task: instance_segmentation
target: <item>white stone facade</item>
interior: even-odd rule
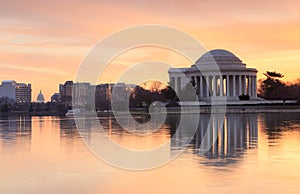
[[[217,50],[212,50],[206,53],[201,57],[189,68],[172,68],[168,70],[171,87],[175,90],[176,94],[187,85],[188,81],[194,83],[194,87],[197,88],[199,100],[210,100],[213,98],[217,100],[218,98],[222,99],[226,98],[229,100],[238,100],[239,95],[249,95],[251,99],[257,99],[257,70],[253,68],[247,68],[245,64],[237,57],[232,53],[226,50],[216,49]]]

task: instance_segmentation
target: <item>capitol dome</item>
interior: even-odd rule
[[[44,97],[40,89],[40,92],[37,97],[37,102],[40,103],[44,103]]]
[[[241,60],[235,55],[231,52],[227,50],[220,49],[216,49],[207,52],[200,57],[195,63],[197,65],[208,65],[214,63],[218,64],[219,65],[240,65],[244,66],[246,64],[243,64],[242,60]]]

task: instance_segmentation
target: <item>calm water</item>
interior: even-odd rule
[[[224,118],[217,115],[213,116],[210,121],[206,114],[202,116],[197,130],[186,150],[169,163],[160,167],[143,171],[133,171],[116,168],[99,159],[84,144],[73,119],[54,117],[32,117],[0,118],[0,150],[1,154],[0,163],[0,193],[123,193],[285,193],[299,193],[300,185],[300,114],[296,113],[280,114],[229,114]],[[119,144],[128,148],[146,150],[162,144],[168,145],[161,155],[170,156],[181,144],[179,136],[185,136],[185,134],[175,134],[175,130],[178,125],[179,116],[174,115],[167,118],[166,122],[159,130],[151,131],[151,125],[145,131],[145,135],[136,135],[122,129],[113,118],[101,118],[100,122],[111,139]],[[93,138],[93,130],[90,130],[85,138]],[[99,122],[95,119],[89,119],[83,122]],[[211,130],[206,127],[212,122]],[[212,139],[216,139],[215,143],[211,144]],[[219,129],[220,125],[225,127]]]

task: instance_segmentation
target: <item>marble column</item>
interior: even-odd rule
[[[200,97],[203,97],[203,78],[201,74],[200,79],[200,83],[199,87]]]
[[[248,95],[251,96],[252,96],[251,91],[251,77],[249,74],[247,77],[248,82],[247,85],[248,89],[247,87],[248,91]]]
[[[241,79],[241,75],[238,75],[239,82],[238,86],[239,84],[239,92],[238,96],[242,94],[242,85],[241,81],[242,83]]]
[[[206,97],[209,97],[209,86],[210,88],[209,83],[209,76],[206,76]]]
[[[217,83],[216,76],[213,76],[213,90],[212,88],[213,92],[213,96],[215,97],[217,92],[216,93],[217,89],[217,86],[216,88]]]
[[[236,95],[236,77],[237,76],[233,75],[233,97],[237,96]]]
[[[220,96],[223,96],[224,95],[223,84],[223,75],[221,75],[220,78]]]
[[[245,94],[247,94],[246,85],[246,75],[243,75],[243,89],[242,93]]]
[[[254,77],[255,76],[252,76],[252,96],[255,97],[255,85],[254,80],[255,82]]]
[[[226,96],[229,97],[230,95],[229,82],[229,75],[226,75]]]

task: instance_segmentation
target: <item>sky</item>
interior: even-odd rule
[[[143,1],[137,0],[131,1],[113,0],[107,1],[85,0],[55,0],[51,1],[35,0],[20,1],[14,0],[7,1],[1,0],[0,13],[0,80],[14,80],[18,82],[31,83],[33,88],[33,101],[41,88],[47,101],[53,93],[58,91],[58,84],[63,83],[67,80],[74,80],[82,62],[90,51],[98,42],[116,31],[136,25],[155,24],[170,26],[181,30],[195,37],[209,50],[219,48],[229,50],[238,56],[249,67],[254,67],[259,71],[258,78],[263,78],[264,71],[276,71],[285,75],[284,80],[293,81],[300,77],[300,14],[299,10],[300,2],[296,0],[268,0],[260,1],[212,0],[208,1],[200,0],[169,0],[161,1],[155,0]],[[165,49],[148,47],[140,49],[135,48],[114,58],[106,70],[106,74],[99,77],[99,82],[113,82],[137,62],[150,60],[154,58],[171,63],[175,66],[182,67],[191,65],[191,62]],[[162,76],[161,81],[167,81],[167,73]],[[148,64],[144,68],[154,69]],[[142,75],[136,73],[137,77]]]

